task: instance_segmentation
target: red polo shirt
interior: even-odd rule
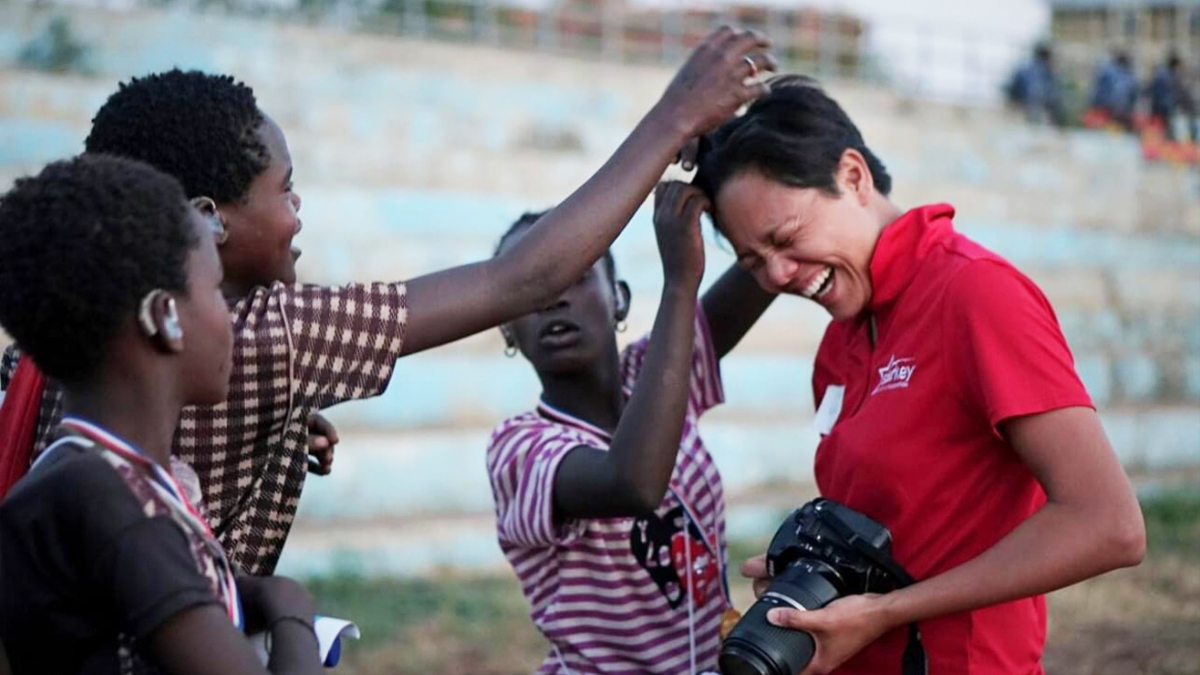
[[[868,310],[855,319],[831,323],[823,339],[813,372],[814,400],[820,405],[830,387],[844,387],[842,407],[817,449],[815,473],[821,493],[885,523],[893,535],[893,555],[917,580],[934,576],[978,556],[1041,507],[1046,500],[1041,486],[996,428],[1005,419],[1075,406],[1091,406],[1051,307],[1037,287],[1009,263],[954,231],[952,206],[934,205],[911,210],[883,230],[871,262],[873,296]],[[1040,675],[1046,625],[1045,598],[1039,596],[922,622],[921,629],[932,675]],[[890,632],[835,671],[839,675],[899,675],[906,630]],[[870,342],[871,316],[876,320],[877,344]]]

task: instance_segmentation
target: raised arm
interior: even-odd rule
[[[761,34],[724,27],[713,33],[692,53],[661,98],[596,174],[531,228],[517,244],[493,259],[417,277],[408,283],[409,322],[401,354],[413,353],[451,342],[519,317],[545,305],[578,279],[603,255],[688,140],[712,129],[733,115],[738,108],[766,91],[765,84],[745,82],[755,72],[774,69],[774,59],[764,51],[770,44]]]
[[[709,324],[714,349],[718,358],[722,358],[736,346],[776,298],[777,294],[762,289],[749,272],[734,264],[704,293],[702,301],[702,307]]]
[[[688,400],[697,291],[703,271],[704,252],[699,227],[700,215],[709,203],[699,191],[686,191],[687,186],[677,183],[661,187],[656,192],[655,226],[664,268],[664,290],[648,348],[633,394],[625,407],[608,452],[580,445],[563,457],[554,482],[555,517],[560,520],[569,519],[634,516],[654,510],[662,500],[673,471]]]

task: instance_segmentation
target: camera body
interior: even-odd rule
[[[767,550],[767,568],[773,582],[732,630],[724,643],[719,662],[722,675],[796,675],[811,659],[816,647],[813,638],[806,633],[777,627],[767,622],[765,613],[776,607],[810,610],[821,608],[839,597],[870,592],[884,593],[909,584],[913,580],[891,558],[891,534],[883,525],[848,507],[828,499],[816,499],[794,511],[776,532]]]
[[[897,588],[899,580],[861,552],[861,546],[865,545],[879,556],[890,559],[892,536],[885,526],[860,513],[829,499],[816,499],[793,512],[775,534],[767,550],[767,569],[772,578],[782,575],[789,567],[807,565],[818,568],[839,590],[839,595],[888,592]]]

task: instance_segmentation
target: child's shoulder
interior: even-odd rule
[[[569,426],[557,423],[534,411],[525,413],[508,418],[495,427],[490,438],[487,452],[489,466],[494,470],[504,465],[514,462],[525,462],[538,453],[560,451],[564,447],[574,447],[580,445],[596,445],[595,440]]]
[[[85,540],[81,546],[104,546],[132,524],[146,520],[147,516],[122,475],[88,443],[61,442],[22,479],[4,501],[0,517],[10,523],[21,522],[45,532],[58,533],[64,537]],[[95,508],[97,504],[103,504],[104,508]],[[59,535],[49,534],[52,539]]]
[[[551,427],[556,426],[533,410],[507,418],[493,428],[489,442],[489,452],[516,434],[541,433],[552,432]]]

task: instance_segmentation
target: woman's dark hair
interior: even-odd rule
[[[770,79],[771,92],[751,104],[745,114],[726,123],[702,140],[698,171],[693,181],[713,200],[725,182],[741,171],[752,169],[779,183],[800,188],[815,188],[836,196],[835,171],[845,151],[853,148],[864,157],[877,190],[886,196],[891,190],[891,178],[882,162],[866,145],[858,129],[838,104],[824,92],[813,79],[797,75],[784,75]]]
[[[132,79],[118,87],[93,118],[91,131],[85,142],[86,152],[110,154],[140,160],[176,178],[190,197],[207,196],[219,203],[235,202],[245,197],[252,182],[269,164],[268,152],[258,136],[258,130],[264,119],[251,88],[231,77],[174,69],[169,71]]]
[[[94,375],[122,324],[136,315],[142,297],[155,288],[187,292],[186,260],[198,242],[191,209],[177,180],[143,163],[109,156],[84,156],[47,165],[37,176],[19,179],[8,193],[0,197],[0,324],[47,375],[65,382],[78,382]]]
[[[493,256],[498,255],[508,240],[517,233],[531,226],[538,220],[549,212],[549,210],[538,212],[526,212],[519,217],[502,236],[497,244]],[[606,250],[603,258],[605,268],[610,282],[615,284],[617,281],[615,265],[615,260],[610,251]]]

